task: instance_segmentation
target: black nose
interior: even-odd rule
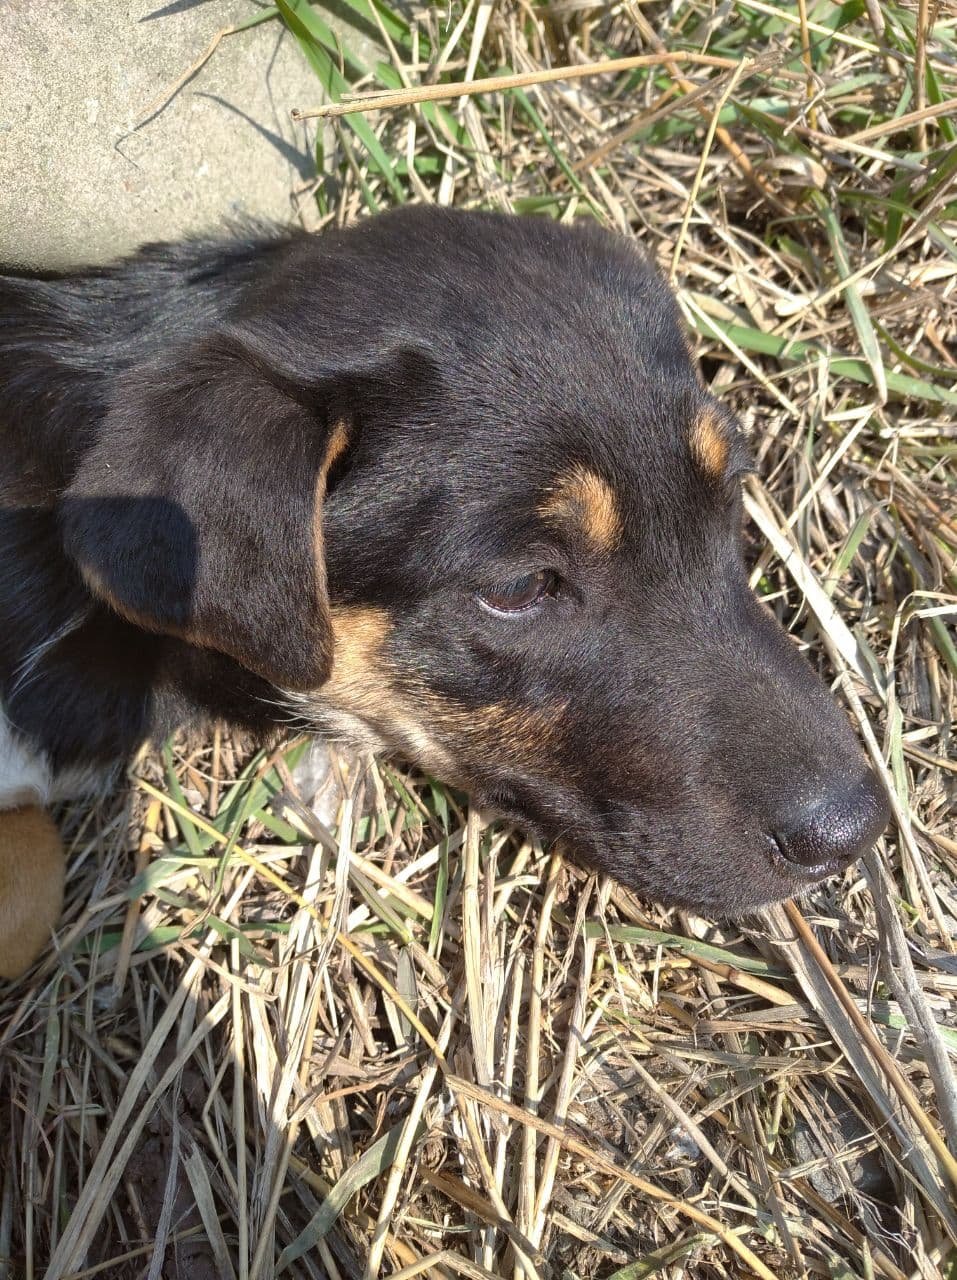
[[[883,788],[874,774],[869,771],[855,780],[843,780],[823,795],[819,793],[799,795],[778,814],[774,839],[781,854],[789,863],[824,874],[849,864],[869,850],[887,825],[890,815],[890,807]]]

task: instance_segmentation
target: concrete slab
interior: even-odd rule
[[[0,0],[0,262],[38,268],[107,260],[147,240],[171,238],[216,227],[226,218],[254,216],[287,223],[293,215],[291,193],[314,176],[310,128],[291,122],[290,107],[318,102],[318,84],[294,40],[276,19],[223,39],[209,62],[158,114],[134,131],[140,113],[192,65],[218,31],[257,12],[250,0],[120,0]]]

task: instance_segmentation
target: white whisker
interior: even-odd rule
[[[91,609],[87,607],[76,612],[44,640],[33,646],[24,656],[16,667],[8,696],[10,700],[24,691],[39,676],[39,668],[43,658],[64,639],[79,628],[90,616]]]

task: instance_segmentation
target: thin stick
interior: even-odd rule
[[[778,1279],[740,1239],[737,1234],[709,1215],[633,1173],[574,1136],[568,1129],[543,1119],[517,1105],[500,1098],[458,1075],[446,1074],[445,1083],[453,1094],[472,1098],[490,1109],[508,1116],[518,1123],[542,1133],[585,1161],[589,1168],[599,1170],[614,1178],[623,1180],[646,1197],[669,1204],[676,1210],[712,1233],[737,1254],[763,1280]]]
[[[544,987],[544,963],[552,912],[556,896],[560,866],[560,856],[554,851],[550,860],[544,895],[533,950],[529,986],[526,1053],[525,1105],[529,1113],[537,1113],[542,1101],[542,1093],[540,1085],[542,1004]],[[525,1127],[522,1131],[522,1144],[520,1153],[517,1222],[519,1229],[530,1235],[534,1222],[535,1192],[536,1145],[531,1129]]]
[[[236,1170],[238,1225],[238,1268],[239,1280],[249,1280],[249,1208],[247,1188],[247,1154],[244,1088],[245,1072],[242,994],[238,984],[233,984],[231,992],[232,1036],[232,1050],[234,1081],[234,1093],[231,1107],[236,1151]],[[241,973],[238,939],[234,937],[230,944],[230,969],[233,974]]]
[[[681,62],[730,70],[738,65],[734,60],[692,52],[656,53],[530,72],[488,77],[456,84],[422,85],[402,91],[378,91],[349,97],[342,101],[327,103],[312,109],[292,109],[292,118],[297,121],[318,117],[323,118],[338,117],[361,111],[389,109],[429,101],[448,100],[483,93],[497,92],[568,79],[578,79],[601,74],[612,74],[640,68]]]
[[[681,225],[675,244],[671,265],[670,278],[672,284],[676,283],[678,266],[691,217],[695,206],[707,163],[714,140],[721,112],[742,75],[746,73],[750,62],[745,58],[732,74],[714,108],[701,152],[698,166],[693,184],[686,203]]]
[[[916,110],[921,114],[915,128],[915,144],[917,152],[926,153],[928,145],[927,117],[924,113],[927,103],[927,87],[926,64],[927,41],[932,23],[929,13],[930,5],[929,0],[919,0],[916,30],[916,44],[914,64]]]
[[[858,143],[905,129],[911,125],[941,116],[954,115],[957,111],[957,97],[951,97],[939,103],[929,105],[849,135],[840,140],[845,143]]]
[[[806,90],[808,101],[812,103],[815,95],[813,69],[807,11],[807,0],[798,0],[802,51],[802,57],[807,73],[807,81]],[[817,109],[812,104],[808,110],[808,117],[811,127],[816,130],[818,126]]]
[[[744,178],[752,184],[761,196],[780,212],[789,215],[792,211],[770,186],[765,178],[755,170],[749,158],[727,129],[716,124],[715,135],[728,153]],[[696,86],[678,71],[679,56],[668,53],[657,33],[637,6],[631,16],[642,37],[664,58],[667,69],[684,94],[690,94]],[[695,107],[702,116],[710,121],[712,114],[704,102],[698,102]]]
[[[404,1124],[382,1198],[367,1257],[363,1280],[377,1280],[390,1234],[389,1229],[398,1200],[401,1184],[426,1106],[431,1095],[440,1066],[445,1066],[444,1052],[448,1049],[456,1014],[453,1007],[448,1012],[434,1042],[435,1048],[433,1059],[424,1067],[416,1094]]]
[[[858,1008],[799,909],[792,900],[783,905],[793,927],[827,979],[852,1023],[895,1090],[900,1100],[924,1136],[951,1182],[957,1189],[957,1162],[931,1121],[895,1062]]]
[[[127,908],[112,986],[114,999],[119,1000],[128,974],[135,936],[136,927],[139,921],[142,904],[141,894],[131,899]],[[154,799],[150,803],[143,821],[141,838],[138,843],[134,874],[138,877],[144,873],[149,863],[156,831],[162,809],[160,802]]]
[[[162,110],[170,101],[205,65],[213,55],[223,39],[231,35],[240,33],[261,22],[269,20],[277,15],[273,12],[255,15],[251,19],[232,26],[225,27],[216,32],[203,52],[178,78],[140,111],[133,126],[134,131]]]

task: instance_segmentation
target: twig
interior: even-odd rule
[[[678,277],[678,266],[691,217],[695,206],[717,129],[720,116],[722,110],[741,77],[746,74],[750,64],[746,57],[733,72],[714,107],[700,156],[693,184],[686,203],[681,225],[676,240],[673,253],[670,274],[672,285],[676,284]]]
[[[788,901],[784,908],[793,927],[828,981],[849,1019],[894,1088],[901,1102],[929,1144],[953,1186],[957,1190],[957,1162],[924,1110],[896,1063],[857,1006],[854,1000],[837,974],[818,940],[794,902]]]
[[[957,111],[957,97],[952,97],[935,104],[931,104],[847,136],[843,141],[850,143],[858,143],[905,129],[911,125],[942,116],[953,116]]]
[[[788,215],[792,212],[788,205],[774,192],[762,175],[756,171],[747,155],[725,127],[716,125],[715,134],[738,168],[743,177],[753,185],[760,195],[768,200],[778,212]],[[631,12],[632,19],[645,40],[660,54],[665,57],[667,69],[684,93],[691,93],[696,87],[678,71],[676,55],[666,54],[663,43],[641,11],[635,6]],[[710,121],[711,113],[705,104],[699,102],[696,107],[701,115]]]
[[[802,53],[802,59],[807,71],[807,83],[806,90],[808,101],[812,104],[815,95],[813,73],[813,69],[807,11],[807,0],[798,0]],[[811,128],[818,129],[817,108],[811,104],[808,109],[808,118]]]
[[[925,153],[928,145],[927,117],[926,113],[927,97],[926,55],[928,37],[934,20],[930,15],[930,0],[919,0],[916,28],[916,42],[914,62],[916,111],[920,114],[915,129],[915,144],[918,152]]]
[[[274,11],[254,15],[249,19],[234,25],[225,27],[216,32],[203,52],[177,79],[141,110],[133,125],[133,131],[141,127],[144,123],[162,110],[169,102],[203,67],[213,55],[223,39],[231,35],[240,33],[262,22],[270,20],[276,16]]]
[[[732,1250],[763,1280],[778,1279],[740,1239],[737,1234],[709,1215],[631,1172],[576,1137],[567,1129],[544,1119],[483,1089],[462,1077],[446,1074],[445,1085],[456,1095],[472,1098],[490,1109],[508,1116],[518,1123],[538,1131],[587,1162],[588,1167],[601,1170],[615,1179],[623,1180],[646,1197],[665,1203],[715,1235]]]
[[[292,108],[292,118],[297,121],[317,117],[324,118],[337,117],[361,111],[389,109],[429,101],[447,100],[484,93],[497,92],[568,79],[578,79],[601,74],[614,74],[644,67],[652,67],[679,62],[724,69],[733,68],[738,65],[734,60],[691,52],[669,53],[657,53],[508,75],[494,76],[456,84],[423,85],[400,91],[378,91],[355,96],[309,109]]]

